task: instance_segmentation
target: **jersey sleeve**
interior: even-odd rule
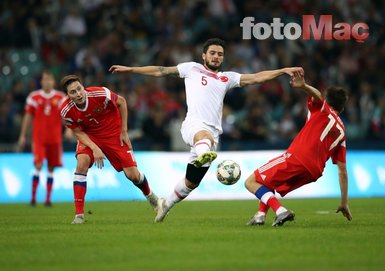
[[[28,95],[25,105],[24,111],[27,113],[34,114],[36,109],[37,109],[38,105],[36,101],[34,100],[32,95],[30,95],[32,94]]]
[[[65,113],[67,114],[63,114],[62,112],[61,116],[64,122],[65,126],[71,129],[74,129],[80,126],[79,125],[77,122],[76,123],[73,117],[71,117],[71,113],[69,112]]]
[[[325,100],[323,99],[319,101],[314,99],[311,95],[308,99],[308,101],[307,106],[310,112],[320,111],[323,106],[325,102]]]
[[[195,64],[195,62],[184,62],[186,63],[181,63],[177,65],[177,68],[179,73],[179,77],[182,78],[186,78],[188,74],[191,70],[192,68]]]
[[[229,79],[227,87],[229,88],[227,89],[237,88],[235,87],[240,87],[240,80],[241,74],[236,72],[227,72],[226,74]]]

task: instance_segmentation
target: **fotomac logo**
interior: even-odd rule
[[[281,18],[273,18],[273,22],[269,24],[265,23],[254,23],[254,17],[245,17],[240,25],[242,29],[242,39],[251,39],[252,35],[256,39],[261,40],[265,40],[273,35],[273,39],[280,40],[287,39],[294,40],[298,39],[302,36],[303,40],[308,40],[312,39],[317,40],[336,40],[340,41],[353,39],[357,42],[362,43],[369,37],[369,28],[367,24],[362,22],[351,24],[344,22],[340,22],[333,24],[333,15],[320,15],[318,25],[314,15],[302,15],[302,26],[296,23],[289,23],[285,24],[281,22]]]

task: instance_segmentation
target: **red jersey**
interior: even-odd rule
[[[66,95],[62,92],[54,90],[47,94],[42,90],[37,90],[30,93],[27,98],[25,108],[25,112],[32,114],[33,118],[32,127],[32,140],[34,144],[62,144],[62,121],[60,115],[61,105]]]
[[[121,118],[119,110],[116,103],[118,98],[117,94],[104,87],[91,87],[85,88],[86,98],[85,107],[82,109],[77,107],[75,103],[71,99],[67,98],[62,105],[61,115],[65,122],[67,127],[74,129],[78,127],[89,136],[91,139],[96,138],[104,139],[114,137],[119,137],[121,132]]]
[[[346,163],[346,152],[345,129],[343,124],[337,113],[327,104],[325,100],[317,101],[315,102],[311,96],[308,100],[308,110],[309,108],[308,118],[304,126],[288,148],[287,152],[295,156],[308,170],[315,179],[318,179],[322,174],[327,160],[331,157],[334,164],[338,161]]]

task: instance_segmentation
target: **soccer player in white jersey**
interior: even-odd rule
[[[227,91],[232,88],[261,83],[275,78],[281,75],[286,74],[292,76],[294,72],[302,72],[302,68],[298,67],[285,68],[276,70],[263,71],[252,74],[242,74],[235,72],[223,72],[220,70],[224,60],[225,50],[225,42],[217,38],[207,40],[204,44],[202,55],[203,65],[195,62],[191,62],[181,63],[176,66],[170,67],[156,66],[130,67],[118,65],[114,65],[109,68],[112,73],[123,73],[125,72],[150,76],[160,77],[174,75],[184,78],[185,82],[187,109],[187,114],[181,128],[181,132],[183,139],[191,148],[189,161],[187,165],[185,178],[178,182],[173,192],[166,199],[160,198],[158,202],[157,214],[155,218],[155,222],[161,222],[175,203],[179,202],[188,196],[200,183],[212,162],[218,156],[215,152],[222,129],[221,124],[223,103],[224,97]]]

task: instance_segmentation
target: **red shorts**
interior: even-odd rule
[[[34,165],[43,163],[46,158],[48,167],[57,167],[62,166],[62,144],[43,144],[34,142],[32,145],[32,150],[34,157]]]
[[[305,167],[292,155],[288,153],[284,153],[284,154],[271,160],[267,163],[255,170],[254,173],[257,182],[269,188],[269,189],[277,191],[282,197],[288,193],[306,184],[316,181]]]
[[[110,162],[113,167],[119,172],[126,168],[137,166],[137,164],[134,157],[133,150],[129,149],[128,145],[124,144],[121,147],[119,137],[117,140],[105,139],[101,139],[95,140],[97,139],[92,138],[92,140],[102,151]],[[92,150],[78,141],[76,152],[76,156],[80,154],[87,154],[91,158],[91,162],[89,166],[90,167],[94,164],[94,159]]]

